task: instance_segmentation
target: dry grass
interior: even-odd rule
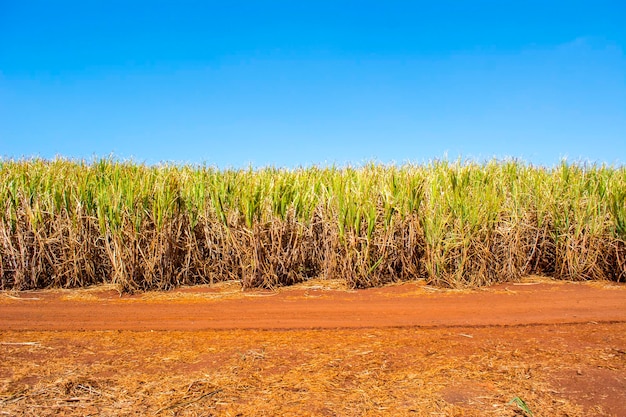
[[[59,333],[5,332],[0,335],[0,353],[4,359],[0,371],[0,411],[6,415],[136,415],[183,416],[290,415],[387,416],[521,416],[515,406],[507,403],[514,397],[522,397],[537,416],[557,416],[610,415],[601,391],[623,402],[624,392],[615,392],[616,386],[600,385],[597,392],[588,392],[592,402],[570,395],[558,376],[568,372],[592,373],[599,368],[622,379],[626,378],[626,359],[620,351],[626,344],[624,323],[496,328],[390,329],[308,331],[124,332],[65,332]]]

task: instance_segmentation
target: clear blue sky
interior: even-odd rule
[[[38,1],[0,0],[0,156],[14,158],[35,156],[81,158],[110,155],[150,163],[165,161],[200,163],[228,167],[276,165],[287,167],[327,163],[398,162],[463,157],[478,159],[517,157],[535,164],[553,165],[563,158],[622,164],[626,161],[626,1],[500,1],[217,1]]]

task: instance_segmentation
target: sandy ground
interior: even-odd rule
[[[0,294],[0,415],[77,415],[330,416],[485,416],[626,416],[626,284],[553,282],[535,277],[522,282],[469,291],[437,290],[416,282],[368,290],[348,291],[336,282],[317,281],[274,292],[265,291],[241,292],[237,283],[120,297],[113,289],[57,290]]]

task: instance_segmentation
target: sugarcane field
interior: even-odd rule
[[[218,170],[212,167],[168,164],[154,166],[108,159],[86,162],[58,158],[0,161],[0,358],[0,415],[151,415],[174,416],[322,415],[351,416],[626,416],[626,169],[597,165],[561,164],[550,169],[515,161],[465,162],[435,161],[425,165],[380,165]]]

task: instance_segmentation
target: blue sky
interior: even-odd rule
[[[60,156],[86,159],[111,155],[143,162],[205,163],[222,167],[275,165],[285,167],[330,163],[355,164],[373,160],[385,163],[422,162],[441,157],[482,159],[514,157],[536,164],[553,165],[562,159],[624,164],[626,153],[626,2],[618,1],[314,1],[62,1],[32,1],[0,0],[0,156],[11,158]]]

